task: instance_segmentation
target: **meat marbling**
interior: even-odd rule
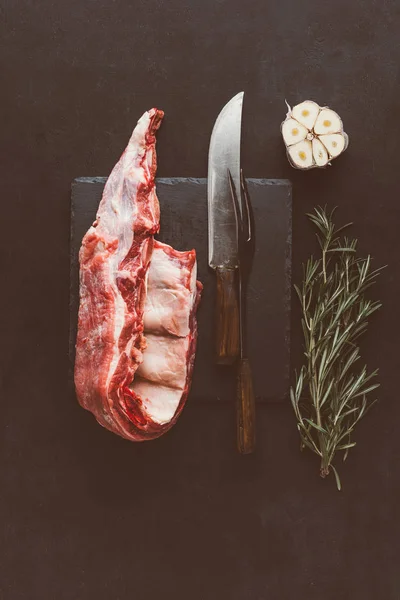
[[[163,111],[152,109],[141,117],[122,156],[107,180],[95,221],[84,237],[80,251],[80,300],[75,367],[75,385],[79,403],[93,414],[102,426],[132,441],[141,441],[159,437],[175,423],[184,406],[189,391],[194,360],[197,335],[196,312],[202,286],[196,279],[196,251],[180,252],[152,238],[159,229],[159,205],[155,188],[156,157],[155,135],[163,117]]]

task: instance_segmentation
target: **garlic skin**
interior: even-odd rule
[[[336,112],[327,107],[320,107],[316,102],[308,100],[297,105],[291,109],[289,104],[286,118],[281,125],[281,131],[289,160],[293,167],[305,170],[317,167],[321,168],[331,164],[330,161],[340,155],[348,147],[348,137],[343,128],[342,120]]]

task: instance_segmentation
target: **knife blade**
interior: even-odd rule
[[[240,151],[242,108],[244,92],[240,92],[225,105],[218,116],[213,129],[210,142],[208,168],[208,250],[209,266],[216,271],[217,283],[217,295],[216,314],[217,318],[216,337],[216,354],[217,362],[223,364],[232,364],[239,355],[239,317],[237,288],[238,244],[235,214],[231,196],[228,172],[230,173],[236,189],[240,189]]]

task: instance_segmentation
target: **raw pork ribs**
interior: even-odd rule
[[[159,231],[159,205],[155,188],[156,157],[155,135],[163,117],[163,111],[152,109],[141,117],[123,154],[107,181],[94,223],[84,237],[80,251],[80,302],[76,348],[75,381],[78,400],[83,407],[92,412],[101,425],[129,440],[141,441],[158,437],[172,427],[182,410],[189,391],[197,338],[196,311],[202,286],[196,279],[196,251],[180,252],[154,239],[153,235]]]

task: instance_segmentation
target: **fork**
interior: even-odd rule
[[[255,248],[254,217],[246,183],[241,169],[240,176],[240,189],[239,194],[236,193],[234,181],[228,169],[228,175],[232,199],[234,206],[237,230],[238,248],[238,285],[239,307],[239,351],[237,383],[237,441],[238,449],[241,454],[249,454],[253,452],[255,447],[255,400],[251,368],[247,352],[247,287],[252,266]]]

